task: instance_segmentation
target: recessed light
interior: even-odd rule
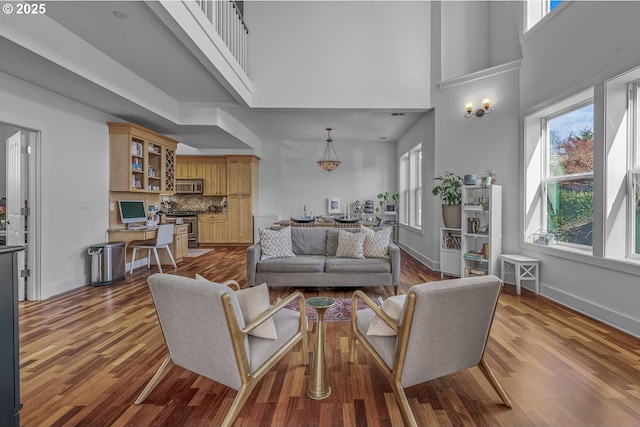
[[[392,115],[390,116],[403,116],[406,114],[403,112],[395,112],[390,114]]]
[[[388,138],[383,136],[378,139],[382,140],[386,140]]]
[[[128,18],[126,14],[124,12],[116,10],[117,11],[113,11],[113,15],[118,18],[123,20]]]

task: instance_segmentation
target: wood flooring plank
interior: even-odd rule
[[[158,368],[167,353],[146,279],[155,269],[139,269],[123,281],[104,287],[87,286],[44,301],[19,303],[22,402],[21,423],[22,427],[185,426],[215,426],[221,423],[237,392],[213,381],[175,366],[141,406],[132,403]],[[636,427],[640,425],[640,340],[525,290],[518,296],[511,285],[502,290],[485,355],[487,362],[511,399],[514,407],[508,410],[477,368],[407,388],[406,394],[420,426],[559,426]],[[293,427],[298,426],[405,426],[390,386],[373,361],[358,347],[354,364],[349,363],[349,322],[326,322],[326,345],[332,394],[326,400],[316,401],[306,396],[316,334],[316,322],[309,324],[309,366],[302,366],[301,344],[297,346],[261,380],[236,420],[235,426]],[[197,273],[217,282],[233,278],[246,288],[246,247],[216,247],[215,251],[197,258],[190,258],[169,273],[192,277]],[[439,272],[433,272],[402,251],[401,295],[417,284],[439,280]],[[299,288],[271,288],[271,301],[300,289],[306,297],[322,295],[350,299],[353,288]],[[383,287],[364,288],[369,296],[387,298],[393,290]]]

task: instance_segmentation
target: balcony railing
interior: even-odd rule
[[[242,2],[231,1],[227,0],[195,0],[207,18],[213,25],[215,29],[240,65],[246,74],[247,72],[247,41],[248,29],[242,17]]]

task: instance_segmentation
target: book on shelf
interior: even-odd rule
[[[465,259],[480,260],[486,260],[482,251],[478,252],[474,251],[468,251],[463,255]]]
[[[461,245],[461,239],[460,234],[449,232],[447,232],[443,237],[443,247],[447,249],[460,249]]]
[[[483,276],[487,275],[487,271],[475,269],[470,269],[469,271],[469,275],[472,276]]]

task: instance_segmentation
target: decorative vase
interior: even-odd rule
[[[443,221],[446,228],[461,228],[461,204],[453,205],[442,204],[442,209]]]
[[[386,210],[387,212],[391,212],[395,211],[395,205],[386,205]]]

